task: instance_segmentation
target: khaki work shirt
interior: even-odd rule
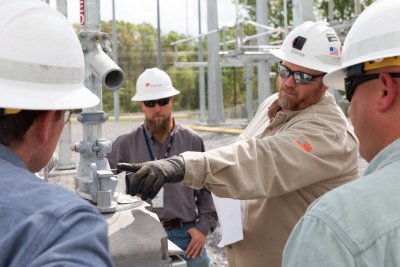
[[[277,93],[265,100],[244,132],[236,143],[203,153],[189,152],[181,154],[185,161],[185,176],[182,184],[196,188],[206,187],[217,196],[248,200],[248,214],[244,226],[244,239],[227,247],[229,266],[251,267],[268,266],[281,266],[282,253],[290,232],[312,202],[324,193],[355,178],[358,173],[358,142],[347,120],[331,94],[327,93],[319,102],[303,110],[286,113],[278,110]]]

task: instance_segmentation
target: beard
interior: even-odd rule
[[[301,104],[296,92],[294,89],[283,85],[279,88],[278,95],[278,102],[280,107],[285,110],[295,111],[300,109],[299,108],[300,104]],[[287,95],[282,92],[283,90],[290,93],[292,95]]]
[[[304,109],[314,104],[319,101],[324,94],[326,90],[322,85],[320,86],[316,85],[316,87],[309,89],[310,93],[302,97],[300,97],[297,91],[293,87],[289,87],[283,84],[280,87],[277,80],[277,88],[279,88],[278,95],[278,103],[280,107],[284,110],[292,111],[296,111]]]
[[[150,135],[155,136],[164,134],[169,132],[170,130],[170,123],[171,117],[170,115],[160,119],[146,118],[145,117],[146,123],[146,125],[150,134]],[[155,117],[160,116],[160,115],[161,114],[158,113],[154,114]]]

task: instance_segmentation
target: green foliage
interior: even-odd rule
[[[334,3],[333,20],[337,21],[341,21],[350,20],[356,17],[355,16],[354,0],[334,0],[333,3]],[[325,1],[321,0],[316,3],[317,8],[321,11],[323,17],[327,17],[328,15],[328,1]],[[363,0],[365,1],[360,1],[361,3],[361,10],[365,9],[367,6],[371,4],[374,0]]]
[[[137,103],[130,101],[135,93],[136,80],[141,73],[147,68],[151,68],[157,66],[157,34],[156,30],[152,25],[145,23],[137,25],[121,21],[116,22],[117,29],[118,61],[118,65],[124,70],[126,77],[125,85],[119,89],[120,109],[120,113],[136,112],[141,110]],[[163,68],[170,76],[175,88],[181,92],[175,99],[174,110],[195,110],[199,109],[199,99],[198,68],[180,68],[174,67],[174,48],[170,43],[190,37],[173,31],[166,34],[162,34],[161,39]],[[224,100],[224,106],[227,107],[245,103],[245,81],[242,68],[227,68],[222,70],[222,77]],[[177,58],[181,62],[189,62],[198,61],[198,44],[197,40],[192,40],[194,41],[181,43],[177,45],[179,53]],[[103,90],[103,109],[110,114],[114,114],[114,93],[107,90]],[[102,31],[108,33],[111,39],[112,27],[111,21],[101,23]],[[233,38],[236,32],[232,31],[227,31],[226,36],[228,40]],[[204,60],[206,60],[206,48],[207,44],[206,39],[203,39]],[[249,31],[255,31],[250,26]]]
[[[151,68],[157,65],[157,30],[150,23],[134,24],[122,21],[116,21],[117,33],[118,65],[124,70],[126,77],[125,85],[119,89],[120,107],[120,113],[126,113],[140,111],[139,106],[130,100],[135,93],[136,79],[147,68]],[[182,93],[175,98],[174,110],[194,110],[199,108],[198,68],[180,68],[174,67],[175,53],[174,48],[171,43],[191,37],[172,31],[161,35],[163,69],[170,75],[174,85]],[[222,83],[224,104],[224,108],[246,103],[245,69],[241,68],[222,68]],[[177,44],[177,57],[179,62],[193,62],[198,61],[198,39]],[[284,0],[268,0],[269,26],[276,27],[284,27]],[[354,0],[334,0],[334,20],[347,20],[354,17]],[[113,115],[114,104],[113,92],[104,89],[103,94],[103,109]],[[256,21],[256,0],[239,0],[240,4],[247,9],[251,20]],[[314,0],[315,7],[320,17],[326,18],[328,10],[328,0]],[[220,36],[221,41],[234,39],[236,32],[236,28],[225,30]],[[111,21],[101,22],[101,30],[111,37],[112,29]],[[244,34],[248,36],[256,33],[255,26],[245,23],[242,28]],[[292,25],[292,0],[287,0],[288,25]],[[255,71],[253,86],[253,97],[257,99],[257,75]],[[203,38],[204,61],[207,61],[207,39]],[[363,9],[375,0],[360,0]],[[234,48],[234,44],[229,44],[224,48],[229,50]],[[272,36],[270,42],[277,38],[281,40],[281,36]],[[74,25],[78,32],[79,25]],[[276,87],[272,81],[272,87]],[[274,72],[275,66],[272,66]]]

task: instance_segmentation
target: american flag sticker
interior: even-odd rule
[[[312,152],[313,148],[312,146],[307,140],[304,136],[300,136],[295,142],[303,149],[307,152]]]
[[[329,50],[329,55],[332,56],[340,56],[340,49],[337,47],[330,47]]]

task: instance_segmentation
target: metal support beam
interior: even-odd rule
[[[313,11],[313,0],[293,0],[292,13],[293,11],[293,21],[294,27],[295,27],[306,21],[315,21],[315,17]]]
[[[161,36],[160,15],[160,11],[159,0],[157,0],[157,67],[162,70],[163,69],[162,56]]]
[[[199,101],[200,121],[205,123],[206,119],[206,106],[205,85],[205,68],[201,66],[199,68]],[[202,45],[203,40],[201,34],[202,34],[201,23],[201,0],[198,0],[198,18],[199,28],[198,49],[198,59],[200,64],[203,63],[203,43]]]
[[[219,54],[219,32],[217,31],[208,36],[208,81],[208,123],[211,124],[216,125],[220,124],[224,122],[224,117],[223,96],[222,91],[221,72]],[[214,0],[207,0],[208,31],[218,30],[218,19],[217,2]]]
[[[258,83],[258,104],[260,105],[267,97],[271,95],[269,76],[270,68],[270,64],[266,61],[259,61],[257,65]],[[267,0],[257,0],[256,7],[257,23],[264,25],[268,25],[268,9]],[[262,35],[257,38],[257,42],[258,46],[263,46],[269,44],[268,35]],[[267,30],[263,29],[265,28],[257,27],[257,34],[261,34]]]
[[[253,104],[253,66],[251,65],[247,65],[245,66],[246,76],[246,103],[247,117],[247,121],[250,122],[254,115]]]

